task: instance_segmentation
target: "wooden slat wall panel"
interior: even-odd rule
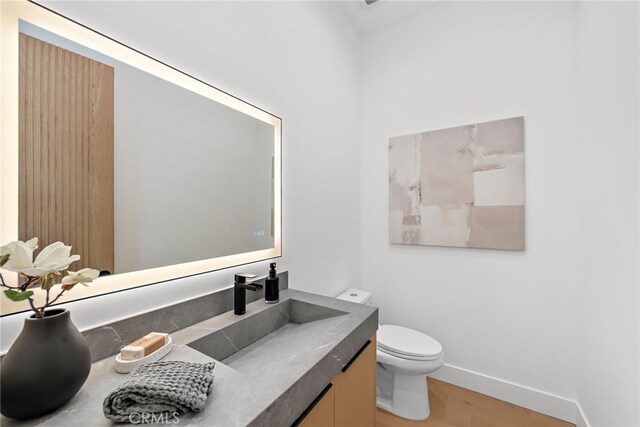
[[[20,172],[18,186],[19,211],[20,215],[18,233],[21,239],[27,235],[26,212],[29,207],[26,197],[28,183],[26,181],[26,174],[21,172],[26,170],[27,155],[26,151],[27,127],[27,118],[25,102],[27,98],[26,89],[26,82],[29,78],[27,70],[28,59],[27,56],[28,49],[23,47],[28,41],[20,37],[19,64],[19,91],[20,95],[19,102],[19,162],[18,167]]]
[[[88,154],[88,161],[86,166],[94,173],[89,173],[88,188],[88,196],[92,202],[87,212],[89,224],[88,231],[88,243],[91,248],[89,255],[90,265],[98,265],[101,260],[109,256],[113,257],[113,246],[96,245],[92,244],[103,236],[114,236],[114,217],[113,194],[114,172],[114,78],[113,68],[95,61],[90,62],[90,72],[93,89],[91,93],[91,104],[96,107],[91,109],[91,121],[93,125],[91,129],[91,140],[100,140],[100,143],[93,145]],[[103,188],[111,188],[111,198],[102,197]],[[104,100],[111,100],[111,102],[100,102]]]
[[[42,172],[42,151],[43,145],[40,136],[40,129],[41,125],[40,118],[40,108],[41,104],[40,93],[40,87],[42,71],[39,54],[41,50],[41,44],[35,39],[33,46],[33,51],[30,55],[32,59],[33,69],[33,79],[30,83],[32,88],[32,102],[27,104],[33,110],[32,117],[32,133],[33,161],[32,172],[34,176],[32,192],[33,190],[33,226],[34,230],[38,230],[41,234],[46,232],[41,221],[42,216],[47,214],[45,206],[45,212],[43,212],[43,193],[42,189],[43,185]],[[48,240],[48,236],[44,235],[43,239]]]
[[[52,46],[44,43],[43,68],[43,83],[42,98],[43,108],[46,109],[46,113],[42,115],[42,128],[46,136],[42,139],[43,143],[47,145],[47,177],[55,176],[57,165],[57,158],[55,146],[55,106],[55,94],[52,89],[55,88],[55,64]],[[57,211],[56,206],[57,196],[56,179],[48,179],[47,184],[48,202],[46,210],[53,216],[53,222],[48,221],[50,227],[47,236],[47,240],[51,241],[57,234]]]
[[[19,237],[22,241],[38,236],[40,248],[59,240],[74,247],[72,252],[81,255],[81,260],[73,265],[72,270],[88,267],[114,272],[114,220],[113,157],[114,69],[109,66],[26,35],[20,34],[19,177]]]

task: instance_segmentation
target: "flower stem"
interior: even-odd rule
[[[32,309],[35,313],[36,318],[40,319],[44,317],[44,307],[40,308],[37,308],[34,303],[34,300],[30,297],[28,298],[29,302],[29,303]]]
[[[13,286],[7,285],[3,277],[1,272],[0,275],[0,286],[5,287],[11,289],[20,289],[20,287],[18,286]]]
[[[36,276],[27,276],[26,275],[27,279],[20,287],[20,288],[23,292],[27,290],[31,284],[43,278]]]
[[[65,289],[62,289],[61,291],[52,301],[47,303],[46,307],[50,306],[51,305],[63,295],[65,291]]]

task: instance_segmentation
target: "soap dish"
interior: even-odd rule
[[[140,359],[134,360],[122,360],[119,353],[115,359],[115,370],[120,373],[128,373],[143,364],[157,361],[166,355],[171,351],[172,347],[172,340],[171,336],[168,336],[168,340],[166,344],[147,356]]]

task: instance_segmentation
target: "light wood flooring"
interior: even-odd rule
[[[411,421],[400,418],[378,407],[376,417],[376,427],[528,427],[570,427],[575,425],[552,417],[466,389],[433,379],[428,379],[431,410],[431,416],[426,421]]]

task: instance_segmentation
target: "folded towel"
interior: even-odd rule
[[[142,365],[128,375],[127,379],[107,396],[103,404],[103,410],[106,417],[115,422],[136,422],[131,418],[140,417],[141,414],[175,416],[175,413],[190,411],[199,412],[205,407],[207,397],[212,389],[214,362],[202,364],[177,361],[159,361]]]

